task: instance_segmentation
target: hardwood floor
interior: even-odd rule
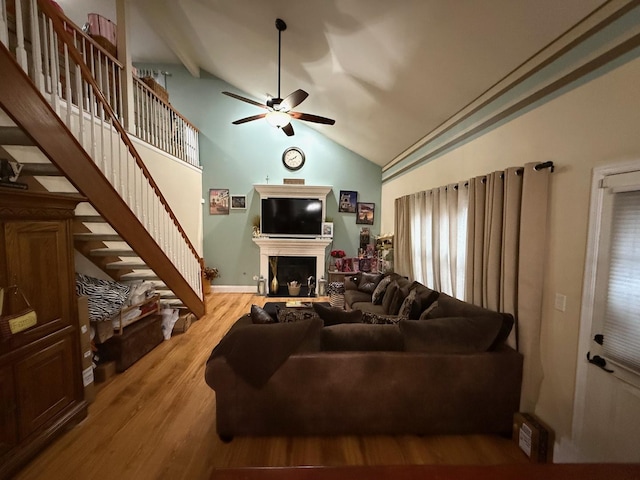
[[[22,470],[16,478],[21,480],[42,479],[183,479],[196,480],[209,478],[213,469],[223,467],[321,465],[327,466],[431,464],[478,465],[528,463],[527,458],[511,440],[496,436],[375,436],[235,438],[230,444],[221,443],[215,432],[215,394],[204,382],[204,367],[211,350],[236,319],[249,310],[252,303],[262,305],[267,299],[249,294],[214,294],[207,295],[207,315],[194,323],[186,333],[174,336],[156,348],[123,373],[117,375],[99,390],[95,402],[90,405],[88,418],[61,437]]]

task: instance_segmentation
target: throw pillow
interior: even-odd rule
[[[386,313],[390,312],[389,308],[396,292],[399,288],[396,281],[392,281],[387,288],[383,297],[382,303],[383,309]]]
[[[328,307],[313,301],[312,306],[314,310],[323,321],[325,326],[328,326],[345,323],[360,323],[362,320],[362,312],[359,310],[346,311],[340,308],[334,307]]]
[[[295,322],[317,318],[317,314],[313,311],[305,308],[277,308],[277,316],[278,322],[283,323],[288,323]]]
[[[255,304],[251,306],[251,310],[250,315],[251,315],[252,323],[257,324],[267,324],[276,323],[276,321],[262,308]]]
[[[402,336],[397,325],[377,325],[355,324],[343,324],[326,327],[322,329],[322,351],[403,351]]]
[[[393,315],[397,315],[400,309],[400,307],[409,293],[408,287],[401,287],[396,291],[387,311],[387,314]]]
[[[419,308],[420,310],[419,300],[417,296],[417,292],[415,289],[411,289],[398,310],[398,316],[406,319],[411,318],[415,318],[419,316]]]
[[[388,286],[392,280],[391,276],[385,276],[377,285],[374,290],[372,294],[371,302],[376,305],[381,305],[383,300],[384,294]]]
[[[362,323],[371,324],[396,324],[403,318],[397,315],[393,315],[377,314],[378,313],[364,311],[362,314]]]
[[[500,332],[502,321],[492,316],[480,316],[478,317],[447,317],[425,321],[405,320],[400,320],[400,330],[402,334],[406,351],[436,353],[448,354],[453,353],[469,353],[484,352],[490,350]]]
[[[359,277],[358,290],[369,294],[373,293],[377,285],[381,281],[383,274],[372,274],[363,272],[359,272]]]
[[[438,302],[437,300],[430,305],[420,314],[419,319],[420,320],[426,320],[430,318],[431,312],[437,309],[438,307]]]

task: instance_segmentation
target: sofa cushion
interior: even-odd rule
[[[346,311],[336,307],[328,307],[313,301],[312,306],[314,310],[323,321],[325,326],[335,325],[345,323],[360,323],[362,320],[362,312],[359,310]]]
[[[326,327],[322,329],[322,350],[327,351],[402,351],[403,347],[402,336],[397,325],[379,325],[357,324],[343,324]]]
[[[350,289],[344,291],[344,298],[346,305],[349,305],[352,309],[356,308],[354,306],[355,303],[362,302],[371,303],[371,295],[357,290],[348,290]]]
[[[363,272],[359,272],[355,276],[354,280],[357,284],[357,289],[362,292],[372,294],[375,289],[377,285],[381,280],[383,276],[382,274],[375,274]]]
[[[386,313],[382,305],[375,305],[370,302],[357,302],[352,304],[351,308],[355,310],[360,310],[364,313],[365,312],[371,312],[380,315],[385,315]]]
[[[450,353],[471,353],[489,351],[493,346],[502,326],[502,320],[494,316],[461,317],[449,317],[423,321],[409,320],[400,320],[400,327],[406,351],[449,354]]]
[[[388,275],[382,278],[374,290],[371,297],[371,301],[373,304],[380,305],[382,304],[383,297],[386,290],[389,285],[393,279]]]
[[[460,300],[443,293],[438,296],[438,306],[430,312],[427,318],[431,319],[435,318],[450,317],[490,316],[500,316],[500,313]]]
[[[264,324],[275,323],[276,321],[270,314],[261,307],[255,304],[251,306],[250,314],[253,324]]]
[[[389,313],[391,304],[397,291],[399,287],[396,281],[392,281],[387,288],[383,297],[382,305],[384,313]]]
[[[316,352],[320,350],[321,344],[321,331],[323,327],[322,321],[318,318],[289,323],[257,324],[248,323],[243,316],[225,335],[220,342],[214,349],[207,363],[213,361],[218,357],[224,357],[231,368],[248,383],[257,388],[261,388],[291,354],[305,352]]]

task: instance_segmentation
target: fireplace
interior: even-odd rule
[[[289,296],[289,290],[287,284],[293,281],[299,282],[301,288],[298,296],[308,296],[307,279],[311,276],[316,277],[316,257],[300,256],[291,257],[289,256],[276,256],[278,257],[269,257],[270,265],[274,258],[277,258],[277,278],[279,285],[278,291],[275,293],[270,291],[269,296]],[[270,269],[268,280],[270,286],[273,278],[273,273]]]
[[[267,281],[267,292],[273,276],[269,264],[269,257],[278,257],[278,277],[279,287],[278,292],[284,296],[288,296],[285,278],[281,276],[281,260],[288,261],[293,258],[305,258],[305,262],[314,262],[307,268],[310,273],[294,270],[301,278],[291,278],[300,282],[305,289],[301,289],[300,295],[307,295],[306,287],[307,277],[312,273],[316,278],[316,285],[319,278],[326,276],[325,269],[326,248],[331,242],[332,238],[316,238],[302,239],[258,237],[253,239],[254,243],[260,248],[260,273]]]

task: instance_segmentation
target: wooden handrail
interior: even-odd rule
[[[133,158],[166,210],[175,226],[184,240],[194,257],[200,259],[200,256],[188,237],[170,206],[136,150],[127,133],[119,122],[110,105],[97,84],[91,72],[73,43],[70,33],[65,30],[60,14],[50,3],[45,0],[37,0],[39,7],[51,20],[56,33],[68,47],[68,53],[72,58],[80,70],[84,81],[90,85],[95,96],[108,116]]]

